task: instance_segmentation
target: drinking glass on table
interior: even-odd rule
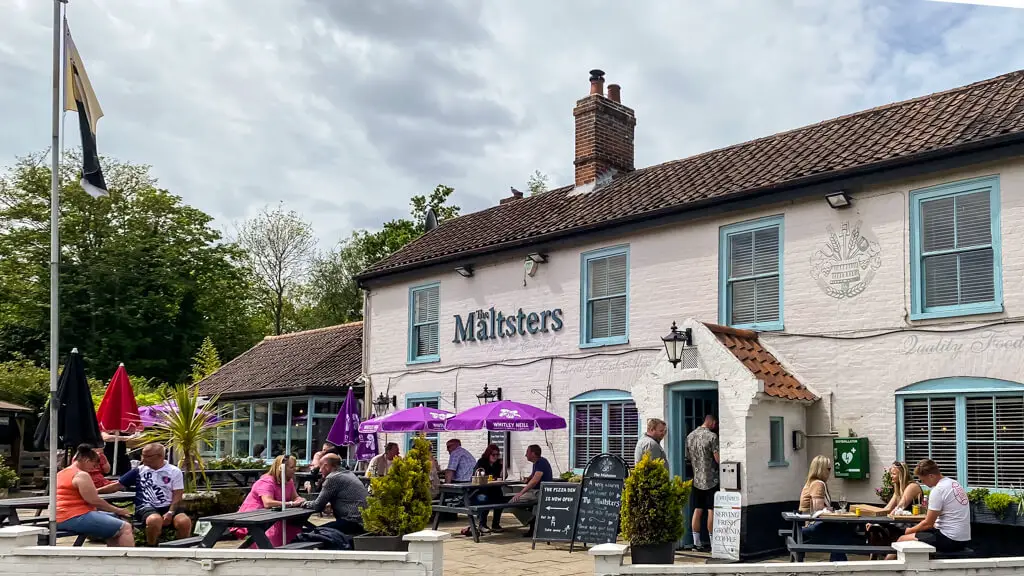
[[[848,503],[845,495],[841,494],[837,502],[838,507],[837,511],[844,514],[847,510]]]

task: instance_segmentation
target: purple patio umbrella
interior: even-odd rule
[[[350,386],[345,400],[327,436],[327,440],[336,446],[349,445],[353,445],[358,443],[358,429],[360,425],[357,402],[355,398],[353,388]]]
[[[363,422],[359,427],[359,432],[364,433],[389,432],[439,432],[445,430],[445,421],[454,415],[450,412],[439,409],[418,406],[397,411],[390,414]]]
[[[448,419],[445,424],[445,429],[450,431],[486,429],[490,431],[513,432],[532,431],[535,427],[542,430],[563,429],[567,427],[566,419],[536,407],[508,400],[503,400],[471,408],[460,413]]]

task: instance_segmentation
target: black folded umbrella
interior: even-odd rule
[[[69,356],[58,381],[57,399],[58,405],[58,449],[73,449],[82,443],[97,447],[104,446],[94,406],[80,353],[75,348]],[[49,439],[50,411],[48,405],[46,411],[42,416],[34,436],[34,441],[38,449],[49,449]]]

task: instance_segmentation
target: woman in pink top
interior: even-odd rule
[[[297,462],[294,456],[279,456],[274,461],[268,473],[259,478],[254,484],[238,512],[246,512],[261,509],[281,509],[283,499],[286,507],[300,507],[305,500],[298,496],[294,483],[294,477],[297,466]],[[266,533],[269,540],[274,546],[282,546],[281,529],[281,523],[275,523]],[[288,544],[301,532],[301,527],[288,524],[286,534]],[[239,537],[245,537],[248,533],[243,527],[232,531]],[[282,495],[281,474],[284,467],[286,483]]]

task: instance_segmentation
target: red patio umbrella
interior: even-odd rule
[[[97,411],[97,420],[102,431],[115,433],[114,459],[112,473],[116,475],[117,451],[118,435],[122,432],[134,432],[143,428],[132,387],[124,365],[120,363],[107,388]]]

